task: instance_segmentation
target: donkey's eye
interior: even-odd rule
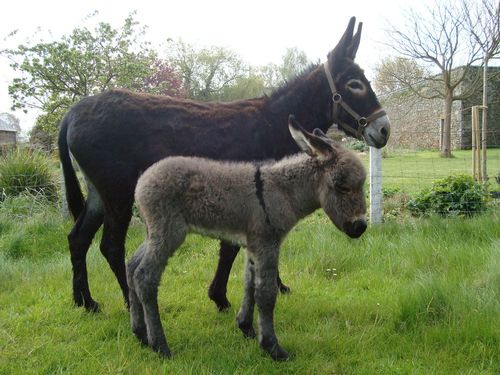
[[[366,88],[363,82],[359,80],[355,79],[352,79],[347,82],[347,84],[348,88],[357,93],[364,93],[366,90]]]

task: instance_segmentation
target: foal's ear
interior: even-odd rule
[[[334,158],[336,156],[336,152],[332,145],[322,138],[324,137],[324,133],[320,131],[323,135],[322,137],[308,132],[296,121],[294,115],[289,115],[289,131],[300,149],[312,157],[316,157],[320,160],[325,160]],[[316,129],[315,132],[320,129]]]

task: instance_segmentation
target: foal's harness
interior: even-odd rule
[[[358,139],[363,139],[363,129],[367,127],[370,123],[378,118],[385,116],[386,112],[383,110],[376,112],[367,117],[361,116],[352,109],[342,98],[336,87],[327,62],[323,64],[325,72],[332,94],[333,105],[332,112],[332,118],[335,123],[345,131]],[[352,116],[357,122],[359,126],[355,129],[339,119],[338,115],[339,111],[339,105]]]

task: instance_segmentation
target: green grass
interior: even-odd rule
[[[383,184],[384,188],[397,188],[407,193],[413,194],[431,185],[434,180],[443,178],[453,174],[458,174],[462,173],[471,174],[472,168],[472,155],[470,150],[463,150],[453,151],[453,158],[442,158],[438,151],[397,151],[388,150],[386,156],[382,161]],[[494,179],[500,172],[500,148],[488,149],[488,175],[490,178],[490,188],[499,192],[500,188]],[[369,164],[369,156],[365,154],[362,158],[367,168]]]
[[[128,314],[123,305],[119,288],[95,241],[88,254],[89,278],[94,297],[102,304],[102,312],[93,315],[71,305],[71,266],[64,239],[71,224],[61,219],[55,211],[35,212],[28,218],[18,217],[15,223],[9,223],[9,216],[0,209],[0,374],[336,374],[500,374],[500,223],[498,210],[470,219],[446,219],[434,218],[390,223],[370,228],[360,240],[351,240],[336,230],[326,217],[318,212],[301,222],[291,233],[283,245],[280,266],[281,278],[293,289],[290,295],[278,297],[276,312],[276,330],[281,343],[293,356],[288,363],[273,363],[259,348],[256,342],[244,339],[235,325],[235,317],[242,293],[243,256],[238,256],[230,278],[228,296],[233,305],[229,313],[219,314],[205,293],[216,267],[218,242],[191,235],[167,266],[159,293],[159,305],[164,326],[174,357],[166,361],[140,345],[130,331]],[[142,241],[145,229],[136,223],[128,233],[127,251],[129,256]],[[16,252],[10,250],[17,235],[19,243]]]

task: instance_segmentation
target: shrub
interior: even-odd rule
[[[356,151],[360,152],[364,152],[368,151],[369,147],[362,141],[358,140],[349,140],[345,145],[346,148]]]
[[[27,193],[34,196],[40,196],[52,202],[56,202],[58,197],[57,192],[57,185],[55,184],[50,165],[50,161],[46,156],[39,152],[23,148],[18,148],[7,153],[0,158],[0,191],[1,195],[0,200],[4,200],[5,198]]]
[[[414,198],[409,201],[407,205],[408,209],[415,215],[424,215],[432,213],[436,213],[443,216],[471,216],[475,214],[483,212],[486,208],[488,197],[487,193],[484,187],[470,176],[461,174],[434,181],[431,187],[423,190]]]

